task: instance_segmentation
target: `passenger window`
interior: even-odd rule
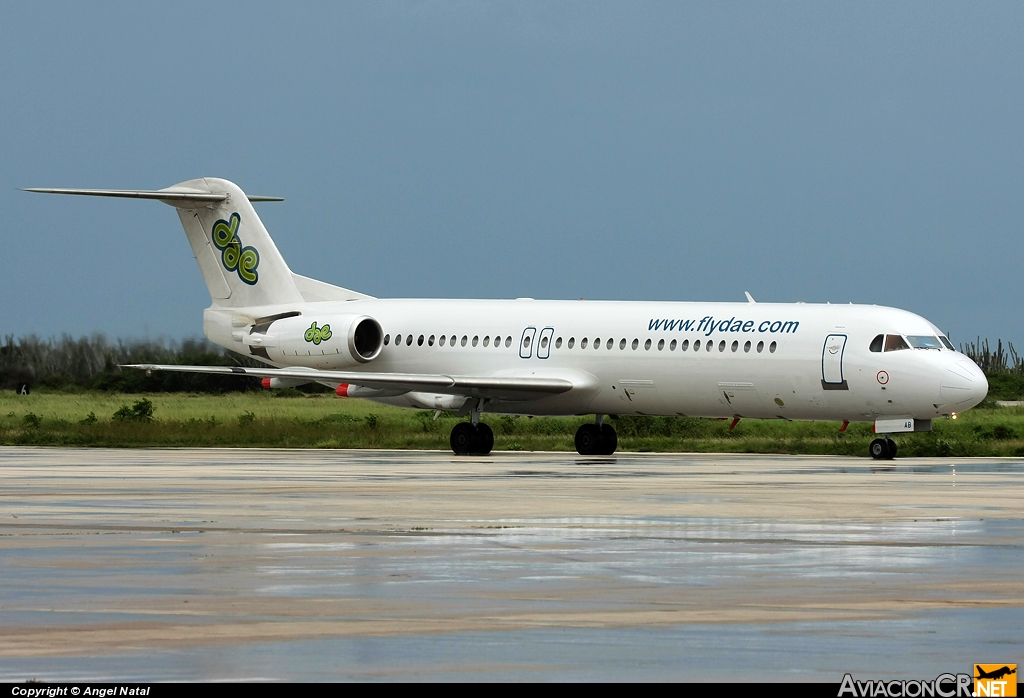
[[[611,338],[607,339],[606,347],[609,351],[610,350],[612,349],[614,344],[614,340]]]
[[[677,344],[677,340],[673,339],[670,344],[669,349],[671,351],[675,351]],[[685,350],[685,346],[683,349]]]
[[[689,347],[689,340],[684,340],[680,346],[680,350],[683,351],[687,351]]]
[[[413,335],[412,336],[411,334],[407,336],[406,343],[407,346],[411,346],[414,340]]]
[[[638,338],[637,340],[635,337],[631,344],[631,346],[632,350],[636,350],[638,348],[639,344]]]
[[[489,336],[485,336],[483,340],[483,345],[484,347],[488,347],[489,345],[489,340],[490,340]]]
[[[901,335],[890,334],[886,335],[884,351],[886,352],[909,349],[909,347]]]
[[[770,353],[774,353],[775,352],[777,347],[777,343],[774,341],[770,343],[769,349]]]
[[[466,346],[468,341],[468,337],[464,335],[461,340],[461,346],[464,347]]]
[[[884,335],[878,334],[872,341],[869,347],[869,351],[876,353],[882,352],[884,339]]]
[[[556,349],[561,348],[562,342],[562,338],[558,337],[555,342],[555,347]]]
[[[623,339],[620,339],[619,346],[620,350],[624,350],[626,345],[626,341],[623,337]]]
[[[660,339],[658,345],[658,350],[661,351],[664,349],[665,343],[664,339]]]
[[[600,348],[601,341],[600,338],[595,338],[594,343],[595,350]]]
[[[582,349],[586,349],[588,345],[588,340],[587,338],[583,338],[580,345]]]
[[[478,336],[474,336],[472,342],[472,346],[475,347],[477,346],[479,341],[479,337]]]
[[[529,336],[524,336],[522,344],[523,344],[523,348],[529,348],[531,343],[531,337]]]
[[[738,349],[739,344],[738,341],[733,340],[731,347],[731,352],[736,352]]]
[[[650,350],[652,343],[650,339],[647,339],[644,346],[645,346],[645,350]]]
[[[720,352],[724,352],[725,348],[726,348],[726,344],[725,340],[721,340],[718,348]]]
[[[439,346],[443,347],[446,343],[446,337],[447,336],[443,335],[439,338]]]
[[[708,353],[712,350],[713,346],[713,341],[709,340],[708,340],[705,345],[705,349]]]
[[[423,335],[418,336],[417,344],[418,346],[422,346],[424,342],[424,338],[425,339]]]
[[[568,340],[567,347],[568,349],[572,349],[574,347],[575,341],[573,337],[572,337]]]
[[[431,335],[428,340],[428,344],[429,346],[433,346],[435,342],[435,336]]]
[[[546,337],[542,337],[541,342],[541,348],[547,348],[548,344],[548,337],[544,336]]]
[[[508,336],[505,340],[505,345],[506,347],[510,347],[512,341],[512,337]]]
[[[701,347],[701,340],[695,340],[693,345],[694,349],[694,351],[699,351]]]
[[[748,354],[751,348],[751,343],[749,340],[745,342],[744,347],[744,352]]]
[[[386,333],[383,343],[386,347],[389,344],[390,340],[390,335]]]
[[[763,341],[759,341],[756,349],[758,353],[762,353],[764,348],[764,343]]]

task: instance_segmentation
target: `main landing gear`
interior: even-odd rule
[[[494,434],[490,427],[480,421],[480,414],[481,400],[475,399],[470,401],[463,407],[471,417],[471,422],[456,424],[450,435],[450,444],[454,453],[458,455],[488,455],[492,450],[494,443]],[[460,416],[464,416],[466,412],[460,412]]]
[[[494,444],[494,434],[490,427],[482,422],[475,424],[468,422],[463,422],[456,425],[451,432],[450,445],[456,455],[486,455],[490,453]]]
[[[475,421],[458,423],[452,430],[449,444],[456,455],[489,455],[494,444],[494,435],[492,429],[486,424],[478,421],[478,413],[474,413]],[[598,415],[596,423],[581,425],[575,436],[576,451],[581,455],[612,455],[617,448],[617,433],[611,425],[603,423],[603,415]]]
[[[869,452],[872,458],[876,460],[893,460],[897,453],[897,444],[887,437],[885,438],[877,438],[872,441],[869,447]]]
[[[598,415],[597,422],[593,424],[585,424],[580,426],[575,435],[575,445],[577,452],[581,455],[612,455],[617,447],[617,434],[611,425],[602,423],[602,415]]]

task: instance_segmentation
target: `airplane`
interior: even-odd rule
[[[977,679],[992,679],[997,680],[1009,675],[1016,673],[1016,668],[1011,668],[1005,665],[998,669],[988,672],[981,669],[979,665],[976,665],[976,670],[977,676],[974,677]]]
[[[157,200],[175,207],[212,299],[203,316],[204,335],[212,342],[266,364],[266,368],[139,364],[137,369],[251,376],[271,390],[314,382],[333,387],[338,395],[420,410],[453,410],[468,420],[453,427],[449,443],[456,454],[489,454],[495,438],[480,414],[537,415],[595,415],[595,420],[578,427],[574,445],[580,455],[611,455],[617,450],[617,433],[604,416],[657,415],[733,419],[817,420],[873,423],[872,459],[893,459],[898,451],[891,434],[930,431],[933,419],[953,417],[983,401],[988,391],[986,376],[934,324],[908,311],[876,305],[788,303],[757,303],[748,292],[742,303],[552,300],[382,299],[296,274],[287,266],[252,205],[280,197],[247,196],[234,182],[203,177],[158,190],[25,189],[34,192]]]

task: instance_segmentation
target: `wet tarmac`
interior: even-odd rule
[[[482,459],[431,452],[288,450],[114,450],[0,448],[0,680],[345,680],[572,680],[804,680],[838,682],[847,670],[862,678],[932,678],[942,672],[968,672],[973,662],[1024,662],[1024,459],[904,459],[880,465],[867,459],[730,455],[627,454],[601,459],[549,453],[498,453]]]

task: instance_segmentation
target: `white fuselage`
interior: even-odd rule
[[[488,412],[540,415],[577,414],[621,414],[867,421],[894,416],[926,420],[968,409],[984,399],[988,386],[984,375],[969,358],[948,348],[870,351],[871,340],[880,334],[941,337],[942,332],[922,317],[897,309],[865,305],[497,300],[370,299],[257,308],[207,309],[204,326],[210,339],[228,348],[246,353],[250,335],[232,330],[232,319],[242,314],[257,318],[286,310],[302,312],[291,325],[295,337],[272,337],[265,347],[274,366],[392,373],[551,377],[571,379],[576,387],[567,393],[526,400],[491,400],[482,408]],[[355,365],[340,350],[341,337],[315,345],[299,338],[300,330],[324,318],[354,314],[374,317],[386,335],[386,344],[373,361]],[[364,391],[363,396],[388,404],[431,409],[458,409],[465,397],[414,392],[398,394]]]

